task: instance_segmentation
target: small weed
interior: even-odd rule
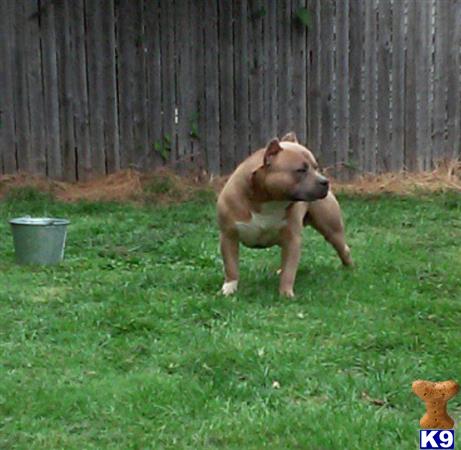
[[[5,197],[5,201],[10,204],[20,202],[41,203],[39,204],[48,203],[53,201],[53,196],[49,193],[44,192],[30,186],[26,186],[24,187],[17,187],[10,190]]]
[[[168,161],[171,151],[171,138],[169,134],[165,134],[161,140],[154,143],[153,148],[162,158],[164,161]]]
[[[300,7],[296,12],[295,15],[301,24],[307,28],[311,27],[312,20],[311,13],[308,9],[304,7]]]
[[[151,179],[148,184],[144,185],[144,190],[146,193],[157,194],[166,194],[172,192],[175,188],[174,184],[171,177],[158,176]]]

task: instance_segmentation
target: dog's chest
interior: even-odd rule
[[[264,247],[273,245],[278,242],[280,230],[287,224],[287,208],[290,203],[284,202],[268,202],[263,205],[261,213],[251,212],[252,216],[250,222],[237,222],[236,225],[238,232],[240,241],[245,245],[249,247]]]

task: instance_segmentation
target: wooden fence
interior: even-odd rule
[[[292,130],[317,154],[322,164],[350,177],[354,173],[429,169],[439,158],[460,158],[461,52],[461,0],[50,0],[0,0],[0,106],[1,114],[0,143],[1,173],[27,171],[67,180],[84,179],[130,167],[146,170],[168,161],[180,168],[199,167],[214,173],[227,173],[253,149],[260,147],[273,136]]]

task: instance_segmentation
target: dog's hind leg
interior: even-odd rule
[[[340,207],[334,195],[330,192],[324,199],[310,203],[308,211],[304,218],[304,225],[310,225],[318,231],[336,250],[344,266],[349,266],[353,264],[349,248],[345,240],[344,224],[342,220]]]

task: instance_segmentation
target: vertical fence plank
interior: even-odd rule
[[[69,4],[72,37],[71,48],[71,52],[74,56],[71,60],[73,65],[72,70],[73,80],[72,93],[74,113],[75,144],[76,150],[77,176],[79,180],[86,180],[90,178],[92,174],[91,159],[90,135],[89,124],[88,86],[86,60],[85,38],[84,15],[84,4],[83,0],[77,0]]]
[[[261,106],[260,107],[261,114],[260,135],[260,139],[262,143],[259,147],[263,145],[269,140],[272,135],[270,131],[271,125],[272,117],[269,105],[270,100],[268,96],[267,88],[270,81],[272,61],[270,59],[268,46],[271,41],[270,32],[270,2],[266,2],[263,0],[261,8],[261,22],[260,26],[261,34],[259,37],[259,46],[260,60],[262,63],[262,67],[260,73]],[[275,10],[276,5],[272,5],[272,10]]]
[[[205,29],[205,95],[206,102],[205,106],[206,116],[205,145],[208,169],[213,174],[220,174],[220,169],[219,144],[220,140],[219,93],[218,58],[218,48],[216,44],[218,37],[217,23],[218,19],[217,14],[217,5],[215,1],[207,0],[206,7],[208,23]]]
[[[234,13],[235,30],[234,31],[234,61],[235,73],[234,80],[235,92],[234,101],[236,114],[235,131],[235,152],[237,163],[241,162],[248,154],[249,150],[249,115],[248,66],[248,48],[247,43],[248,39],[247,18],[248,13],[247,8],[247,0],[236,0],[235,4]]]
[[[88,73],[89,101],[91,154],[92,175],[100,175],[105,173],[104,130],[104,90],[103,67],[106,56],[103,51],[102,16],[110,13],[107,9],[107,5],[102,2],[95,2],[91,0],[85,0],[86,14],[86,42]]]
[[[104,138],[106,173],[112,173],[120,169],[120,156],[119,133],[118,118],[117,95],[116,62],[115,20],[114,0],[108,0],[106,4],[106,8],[101,17],[102,51],[104,57],[101,77],[102,75],[104,90],[103,105],[102,103],[104,122]]]
[[[119,2],[118,19],[118,46],[120,50],[118,55],[119,93],[119,100],[122,154],[121,163],[122,168],[132,167],[138,169],[144,167],[147,157],[146,106],[144,48],[145,48],[143,22],[143,0],[123,0]],[[174,83],[174,65],[171,72]],[[172,32],[174,36],[174,23],[172,23]],[[175,142],[174,135],[171,142]],[[170,44],[174,46],[174,41]]]
[[[160,33],[160,6],[159,2],[146,2],[145,16],[146,30],[148,30],[146,43],[148,51],[146,57],[147,77],[148,89],[147,93],[148,99],[148,137],[149,157],[147,163],[148,168],[159,166],[162,164],[162,157],[158,149],[162,141],[162,98],[161,75],[162,71],[161,58]]]
[[[140,31],[135,28],[135,4],[129,0],[122,0],[118,3],[117,18],[117,46],[118,52],[117,57],[119,110],[120,124],[121,168],[126,169],[132,166],[135,161],[135,157],[134,152],[135,142],[133,130],[134,106],[133,98],[135,93],[134,83],[135,69],[135,52],[137,33]]]
[[[262,129],[263,116],[262,115],[263,89],[262,82],[263,78],[264,64],[262,49],[261,44],[263,16],[265,13],[262,0],[253,0],[249,2],[248,29],[248,34],[249,72],[249,92],[250,100],[249,104],[250,128],[250,146],[252,151],[263,146],[267,137],[263,136]]]
[[[222,170],[224,174],[231,172],[235,166],[234,123],[234,107],[233,86],[234,82],[233,77],[234,72],[233,59],[234,48],[233,47],[233,6],[232,2],[224,1],[220,2],[219,19],[219,43],[220,47],[219,56],[220,88],[220,102],[221,108],[220,121],[221,127],[220,142],[221,164]]]
[[[134,48],[132,48],[134,65],[132,75],[133,99],[133,150],[132,165],[138,170],[142,170],[146,165],[149,154],[149,149],[147,143],[147,91],[145,58],[146,52],[146,41],[144,21],[144,0],[129,0],[132,4],[133,18]]]
[[[416,144],[417,166],[417,170],[426,170],[430,169],[431,161],[431,123],[430,118],[431,106],[429,97],[430,87],[431,42],[431,2],[427,1],[423,2],[418,1],[415,5],[416,9],[416,46],[415,50],[416,70],[416,76],[415,80],[416,86]]]
[[[26,27],[27,31],[21,30],[25,35],[27,66],[27,79],[28,85],[27,89],[30,126],[30,134],[29,138],[30,142],[29,151],[27,158],[23,163],[22,168],[37,174],[46,175],[46,158],[45,113],[43,85],[42,60],[40,26],[41,15],[40,4],[37,0],[32,0],[24,3]]]
[[[349,28],[349,0],[336,0],[336,7],[336,67],[337,129],[336,137],[337,167],[339,173],[343,178],[349,175],[348,165],[349,161],[349,137],[350,133],[349,124]]]
[[[405,167],[412,171],[417,170],[417,148],[416,131],[417,127],[416,116],[416,72],[417,70],[415,56],[417,43],[416,10],[416,2],[419,0],[409,0],[408,5],[408,17],[407,40],[405,68]]]
[[[362,167],[363,149],[363,129],[364,131],[362,116],[363,111],[362,98],[362,75],[363,59],[362,57],[364,45],[364,3],[361,1],[350,1],[349,6],[350,6],[349,15],[350,19],[349,36],[349,98],[350,109],[349,113],[350,117],[349,124],[350,128],[349,141],[350,154],[349,157],[349,167],[356,175]]]
[[[322,130],[320,156],[320,160],[323,166],[334,173],[336,168],[335,165],[336,162],[334,144],[334,111],[333,74],[334,66],[333,43],[334,5],[333,0],[326,0],[321,2],[320,9],[320,37],[322,48],[320,61],[321,69],[321,83],[320,87],[321,103],[321,112]]]
[[[13,96],[14,87],[13,74],[13,68],[15,44],[14,39],[14,31],[15,18],[13,0],[5,0],[0,2],[0,60],[3,61],[4,66],[0,72],[0,140],[0,173],[12,173],[16,171],[15,119],[14,114],[15,103]]]
[[[299,141],[305,144],[307,136],[307,121],[306,98],[306,76],[307,72],[306,67],[306,35],[307,27],[298,17],[299,12],[306,8],[306,0],[292,0],[291,19],[292,63],[292,76],[293,96],[291,105],[293,121],[293,130],[297,133]]]
[[[264,116],[267,121],[267,125],[264,139],[268,141],[273,137],[277,136],[278,127],[277,120],[277,32],[277,7],[276,2],[268,2],[267,7],[267,11],[264,22],[265,59],[266,63],[265,72],[264,99]]]
[[[278,37],[278,87],[277,91],[278,97],[278,114],[279,134],[282,135],[292,130],[293,125],[291,109],[292,103],[292,70],[291,39],[291,0],[285,0],[287,1],[277,2],[277,7],[278,27],[277,31]]]
[[[166,151],[170,150],[170,160],[173,160],[175,156],[172,150],[172,146],[176,139],[175,112],[176,105],[175,72],[175,54],[174,15],[173,2],[170,0],[163,0],[160,2],[161,8],[161,17],[160,24],[161,30],[160,34],[161,52],[161,62],[162,113],[163,113],[162,120],[162,137],[160,145]]]
[[[46,159],[47,175],[54,179],[63,179],[63,174],[60,135],[59,112],[58,76],[57,61],[56,39],[55,24],[55,5],[52,3],[47,3],[41,12],[42,46],[42,66],[44,86],[44,103],[46,142]]]
[[[446,27],[448,30],[452,30],[451,43],[449,49],[447,65],[449,68],[447,76],[447,90],[448,94],[447,103],[447,142],[445,155],[447,159],[456,159],[461,157],[461,0],[455,0],[450,3],[450,9],[448,15],[448,23]]]
[[[70,15],[68,2],[56,2],[55,7],[56,31],[57,57],[59,88],[60,140],[60,144],[62,155],[63,176],[66,181],[75,181],[77,176],[74,125],[73,102],[73,84],[74,76],[73,53],[71,45]]]
[[[384,1],[380,1],[378,7],[378,17],[379,27],[377,63],[378,77],[378,95],[377,118],[377,133],[378,143],[377,154],[379,157],[377,161],[377,170],[386,172],[390,170],[390,154],[391,150],[390,137],[391,130],[390,117],[390,84],[391,62],[391,33],[392,27],[391,18],[391,4],[389,0]]]
[[[307,145],[318,156],[321,146],[321,67],[320,63],[321,51],[320,26],[320,3],[316,0],[308,0],[308,8],[311,18],[311,25],[308,30],[307,43],[308,48],[307,65],[308,74],[307,103],[307,112],[308,128]]]
[[[405,66],[405,28],[404,24],[405,16],[405,5],[403,1],[394,1],[393,5],[392,24],[392,103],[391,111],[392,115],[392,132],[391,143],[392,151],[390,165],[390,171],[399,171],[403,169],[404,163],[404,109],[405,101],[404,80],[405,74],[404,70]]]
[[[435,163],[444,158],[446,151],[446,145],[445,136],[447,115],[446,117],[447,98],[446,91],[448,72],[447,68],[448,58],[448,51],[449,45],[452,45],[451,39],[447,25],[450,2],[442,1],[436,1],[435,55],[434,78],[433,133],[433,143],[432,156]]]
[[[364,139],[364,146],[363,169],[368,172],[374,172],[376,168],[377,130],[376,124],[377,106],[377,91],[376,68],[377,57],[376,50],[377,44],[376,40],[377,36],[376,21],[376,0],[370,0],[365,3],[365,38],[364,59],[365,57],[364,78],[365,87],[364,96],[364,118],[365,122]]]
[[[191,152],[190,127],[190,123],[192,118],[194,98],[193,100],[194,90],[190,89],[189,81],[191,74],[191,40],[189,27],[190,23],[189,19],[190,15],[189,9],[190,5],[190,1],[184,1],[179,4],[175,14],[176,38],[176,44],[178,52],[177,61],[177,93],[178,97],[177,102],[178,113],[177,117],[178,121],[177,131],[178,141],[178,159],[176,169],[183,170],[187,167]]]
[[[206,157],[204,145],[204,138],[206,118],[205,111],[205,82],[204,59],[204,21],[202,20],[203,12],[203,2],[196,2],[191,2],[192,31],[191,40],[193,43],[193,57],[195,62],[195,66],[192,75],[192,79],[195,84],[196,89],[195,108],[197,115],[194,119],[194,127],[196,127],[197,135],[193,137],[192,143],[193,163],[200,175],[207,169],[206,161]]]
[[[16,127],[16,142],[18,170],[28,172],[32,166],[31,161],[32,157],[30,136],[31,136],[28,99],[27,68],[28,63],[27,56],[26,38],[29,22],[25,15],[24,6],[24,2],[14,2],[15,8],[15,43],[16,49],[14,57],[15,61],[14,73],[15,83],[14,95]]]

